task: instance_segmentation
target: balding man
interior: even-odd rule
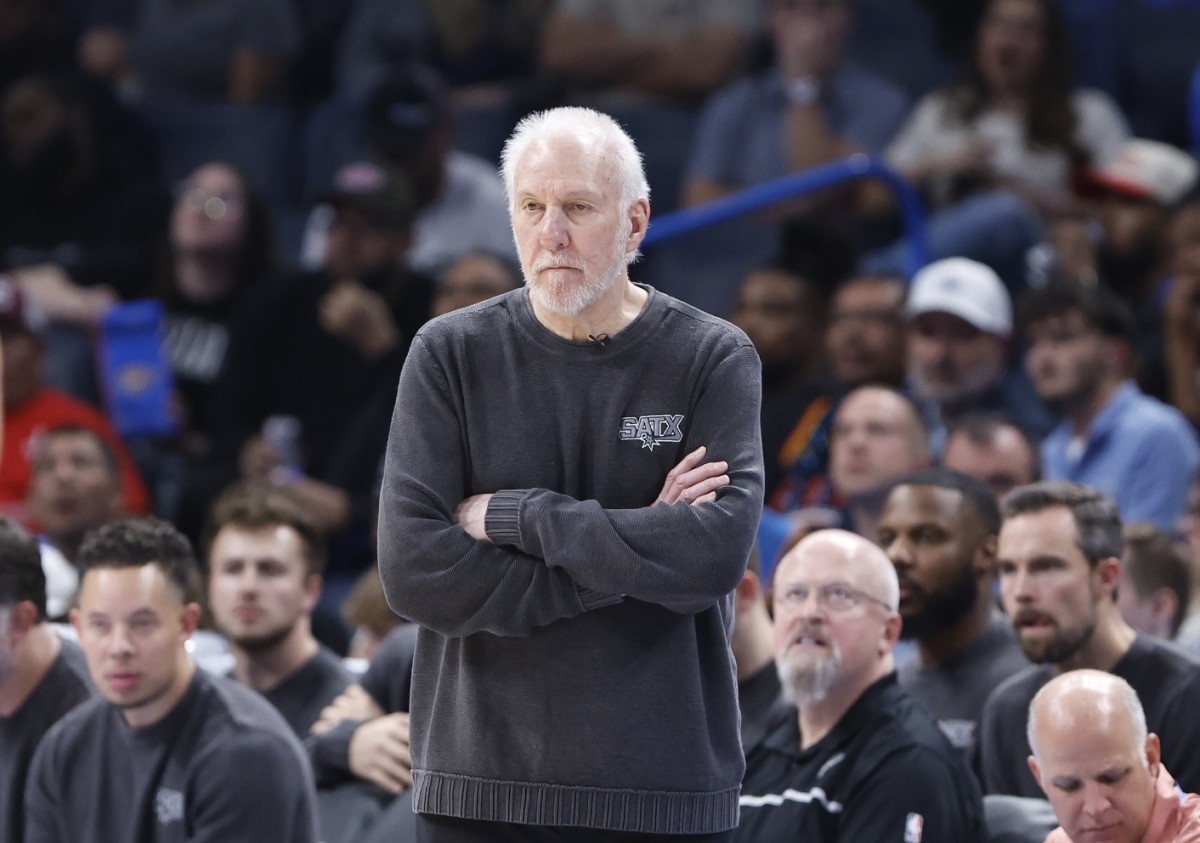
[[[1061,825],[1047,837],[1047,843],[1082,843],[1089,840],[1110,843],[1195,843],[1200,840],[1200,795],[1184,793],[1161,762],[1159,736],[1149,733],[1144,712],[1135,690],[1123,679],[1101,671],[1077,670],[1060,675],[1042,688],[1031,703],[1028,721],[1028,740],[1033,751],[1028,764],[1048,798]]]
[[[774,649],[782,686],[797,710],[749,754],[741,801],[742,816],[736,840],[763,843],[778,841],[944,841],[958,843],[983,839],[981,796],[973,775],[930,716],[896,682],[892,650],[900,634],[899,587],[895,571],[885,552],[862,537],[840,530],[824,530],[802,539],[778,564],[774,584]]]

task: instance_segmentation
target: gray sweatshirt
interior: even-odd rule
[[[651,289],[644,309],[629,326],[603,343],[574,343],[556,336],[535,319],[523,289],[433,321],[418,334],[403,370],[385,464],[379,526],[380,570],[389,602],[399,614],[420,624],[411,703],[415,810],[474,819],[659,833],[707,834],[736,827],[742,771],[735,672],[728,646],[732,591],[741,578],[762,504],[759,361],[748,339],[737,328]],[[707,460],[726,460],[731,481],[711,504],[653,505],[669,470],[699,445],[708,446]],[[454,509],[465,497],[494,492],[485,520],[491,543],[474,540],[454,522]]]

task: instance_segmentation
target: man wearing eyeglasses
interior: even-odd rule
[[[966,843],[983,839],[982,799],[975,779],[929,715],[897,684],[892,654],[902,623],[898,612],[899,588],[894,568],[882,550],[863,538],[841,530],[824,530],[802,539],[778,564],[774,582],[775,657],[784,691],[797,710],[749,755],[742,793],[738,841],[904,841],[908,843]]]

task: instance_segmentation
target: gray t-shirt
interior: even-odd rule
[[[315,791],[303,750],[279,714],[259,696],[239,683],[197,670],[183,697],[166,716],[146,728],[130,729],[118,708],[99,696],[77,708],[50,730],[35,754],[26,789],[26,843],[60,843],[64,841],[127,841],[253,843],[315,843]]]
[[[735,676],[729,645],[733,591],[743,573],[762,503],[762,460],[759,430],[760,365],[751,343],[737,328],[651,289],[641,313],[621,332],[596,343],[566,341],[536,321],[523,289],[434,320],[417,335],[403,369],[385,465],[379,525],[379,561],[384,587],[393,610],[419,624],[411,706],[415,810],[513,823],[568,825],[650,833],[711,833],[735,827],[743,758],[739,739]],[[728,461],[731,483],[708,505],[653,505],[671,468],[701,444],[708,447],[707,459]],[[476,541],[454,522],[455,506],[475,493],[494,493],[487,511],[488,542]]]
[[[934,717],[953,746],[962,751],[969,764],[978,771],[978,730],[987,698],[997,686],[1030,665],[1020,647],[1007,617],[997,615],[983,633],[957,654],[937,664],[924,665],[917,658],[898,669],[899,683]]]
[[[304,740],[324,709],[354,680],[337,655],[323,646],[305,664],[274,688],[262,694],[280,713],[299,739]]]
[[[19,708],[10,717],[0,717],[0,840],[19,842],[23,839],[23,803],[26,775],[38,743],[48,730],[70,710],[90,697],[93,691],[82,651],[73,643],[64,641],[60,652],[42,679]]]

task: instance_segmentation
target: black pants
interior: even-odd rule
[[[666,835],[611,831],[573,827],[528,825],[478,821],[418,813],[417,818],[417,843],[732,843],[733,831],[701,835]]]

